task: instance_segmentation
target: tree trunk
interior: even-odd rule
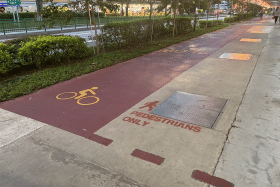
[[[123,7],[123,1],[121,1],[121,16],[124,16]]]
[[[174,16],[174,21],[173,26],[174,24],[173,31],[173,38],[175,35],[176,21],[176,11],[178,7],[178,3],[177,0],[176,1],[176,7],[174,12],[173,10],[174,14],[173,12]],[[172,7],[171,8],[172,10]]]
[[[94,9],[94,7],[92,12],[93,14],[93,19],[95,30],[96,43],[97,49],[97,54],[99,54],[99,50],[98,37],[96,24],[94,12],[95,12]]]
[[[165,9],[165,18],[167,15],[167,6]]]
[[[128,9],[129,1],[127,1],[126,6],[126,17],[128,17]]]
[[[90,24],[91,30],[91,34],[92,42],[94,53],[95,54],[94,44],[93,40],[92,27],[91,18],[90,11],[90,7],[88,7],[89,13]]]
[[[218,21],[220,7],[220,4],[218,4],[217,19]]]
[[[242,8],[241,21],[242,23],[243,15],[243,3],[242,5],[241,9]]]
[[[42,21],[42,13],[41,15],[43,4],[43,0],[36,0],[37,14],[37,19],[38,21]]]
[[[152,0],[149,0],[150,2],[149,1],[150,5],[150,12],[149,19],[151,19],[152,11],[152,7],[153,3],[152,5]]]
[[[208,5],[207,15],[206,24],[206,29],[208,27],[208,23],[209,13],[211,4],[211,0]]]
[[[153,18],[152,27],[151,38],[151,42],[153,38],[152,39],[153,33],[154,21],[154,15]]]

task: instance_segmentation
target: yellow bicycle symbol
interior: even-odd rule
[[[93,95],[97,95],[96,94],[93,90],[98,89],[98,87],[93,87],[90,89],[88,89],[80,91],[79,92],[80,95],[77,97],[75,96],[79,95],[75,92],[65,92],[57,95],[56,98],[60,100],[65,100],[73,98],[76,99],[78,104],[81,105],[91,105],[96,103],[99,102],[100,99],[98,97],[94,96],[87,96],[87,92],[89,92],[93,94]],[[87,99],[85,98],[95,98],[96,100],[95,102],[89,103],[85,103],[87,104],[81,103],[82,98],[83,99]],[[69,97],[60,97],[65,94],[67,95],[70,94],[74,94],[73,96]]]

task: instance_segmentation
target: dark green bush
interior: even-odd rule
[[[103,33],[104,46],[109,46],[115,44],[119,46],[126,45],[131,45],[137,43],[141,43],[162,38],[172,36],[173,32],[173,28],[174,20],[169,18],[165,18],[161,19],[154,19],[156,20],[145,19],[133,21],[120,22],[114,23],[107,23],[103,28],[104,35]],[[181,34],[189,32],[192,28],[191,22],[191,18],[176,18],[176,25],[175,34]]]
[[[121,14],[119,13],[110,13],[112,14],[108,13],[107,12],[106,17],[108,17],[121,16]]]
[[[20,66],[16,64],[13,57],[12,56],[8,51],[9,49],[7,45],[3,43],[0,43],[0,75],[3,74],[4,74],[10,71],[15,68],[19,67]]]
[[[206,20],[199,20],[199,24],[200,28],[205,28],[206,26]]]
[[[89,18],[89,15],[88,10],[87,12],[83,12],[82,14],[82,12],[78,12],[74,13],[74,17],[79,18]],[[99,17],[101,18],[105,17],[105,16],[104,12],[99,12]],[[51,15],[52,14],[43,14],[43,18],[49,18]],[[98,13],[96,12],[94,13],[95,17],[98,17]],[[92,16],[92,11],[91,14]]]
[[[22,19],[28,19],[35,18],[37,13],[35,12],[28,12],[24,13],[19,13],[19,18]],[[11,13],[4,13],[0,14],[0,19],[3,20],[8,20],[6,19],[10,20],[13,20],[13,14]],[[15,18],[17,19],[17,14],[15,14]]]
[[[214,26],[218,25],[218,20],[213,20],[213,26]]]
[[[14,59],[16,59],[19,51],[19,47],[20,49],[22,45],[27,42],[33,40],[31,39],[36,38],[36,36],[29,35],[29,36],[19,38],[8,40],[4,42],[2,42],[8,46],[7,50],[9,53],[13,58]]]
[[[85,39],[79,37],[63,36],[38,36],[37,38],[25,43],[19,50],[18,57],[22,65],[30,65],[34,64],[40,68],[49,65],[60,63],[65,60],[75,59],[82,58],[86,57],[88,55],[88,51],[87,47],[85,43]]]
[[[24,19],[35,18],[37,13],[35,12],[28,12],[24,13],[19,13],[19,17],[22,19]]]
[[[208,19],[207,27],[213,27],[213,26],[222,24],[224,22],[221,20],[209,20]],[[199,22],[200,28],[205,28],[206,27],[206,23],[207,21],[205,20],[200,20]]]
[[[234,22],[234,17],[225,17],[224,20],[225,23],[229,23]]]
[[[99,12],[99,17],[101,18],[105,17],[105,13],[103,12]],[[87,11],[88,12],[83,13],[84,17],[89,18],[89,12]],[[98,17],[98,13],[96,12],[94,13],[95,17]],[[92,11],[91,14],[92,16]]]

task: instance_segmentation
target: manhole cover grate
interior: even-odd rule
[[[161,116],[192,124],[209,128],[212,128],[228,100],[224,99],[217,98],[199,95],[193,94],[177,91],[157,107],[153,109],[150,113]]]

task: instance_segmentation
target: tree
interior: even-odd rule
[[[208,7],[207,12],[206,27],[208,27],[208,20],[209,16],[210,8],[213,4],[215,5],[216,4],[220,4],[221,2],[221,0],[208,0],[208,5],[207,9]]]
[[[159,12],[165,9],[165,16],[169,15],[171,11],[171,7],[168,12],[167,10],[167,6],[171,4],[171,0],[161,0],[161,6],[160,4],[157,8],[158,13]]]
[[[45,22],[49,27],[53,27],[53,25],[54,25],[58,22],[62,25],[64,25],[70,22],[75,16],[74,12],[70,10],[67,6],[67,5],[62,6],[57,6],[57,3],[53,2],[53,0],[50,0],[51,4],[50,5],[43,8],[41,12],[47,19]]]
[[[153,10],[153,6],[156,1],[157,0],[141,0],[137,2],[143,3],[147,3],[150,5],[149,14],[150,12],[149,16],[149,19],[151,19],[152,12]]]

